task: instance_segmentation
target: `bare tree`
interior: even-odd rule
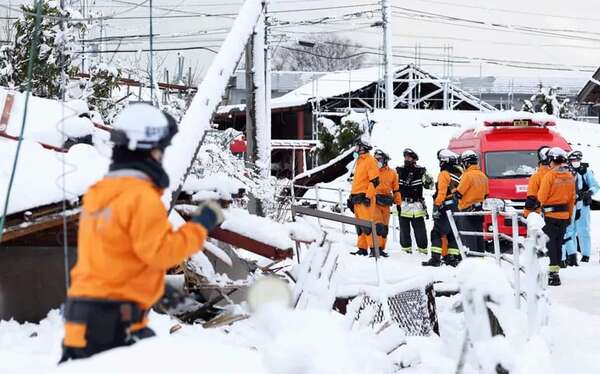
[[[368,53],[363,50],[361,45],[354,43],[350,40],[333,36],[317,37],[309,41],[304,41],[291,45],[281,45],[276,49],[273,61],[273,70],[301,71],[333,71],[357,69],[363,66],[366,60]]]

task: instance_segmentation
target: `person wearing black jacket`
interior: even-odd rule
[[[400,242],[404,251],[408,253],[412,253],[411,225],[415,237],[418,250],[423,254],[427,254],[428,242],[425,223],[425,219],[428,215],[423,193],[423,188],[430,189],[433,187],[433,179],[428,173],[425,167],[417,165],[419,158],[416,152],[409,148],[403,151],[404,159],[404,166],[396,168],[399,176],[400,193],[402,198],[401,204],[397,206],[400,226]]]

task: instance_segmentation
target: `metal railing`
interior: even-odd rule
[[[462,257],[465,258],[469,256],[474,257],[493,257],[499,266],[503,260],[513,267],[513,286],[515,290],[515,301],[517,308],[520,308],[521,298],[522,296],[520,275],[524,271],[520,263],[519,230],[518,224],[521,219],[517,211],[505,212],[499,212],[494,205],[489,211],[461,212],[453,212],[449,209],[446,213]],[[459,230],[454,217],[467,216],[486,216],[491,215],[492,225],[492,232],[483,232],[463,231]],[[480,236],[487,237],[492,236],[494,253],[489,253],[484,250],[481,252],[466,247],[462,241],[461,236]],[[499,233],[498,226],[498,215],[511,218],[511,225],[512,237],[503,233]],[[501,253],[500,244],[500,238],[504,239],[512,243],[512,258],[506,255]]]
[[[298,202],[303,202],[313,203],[317,209],[321,209],[322,205],[328,205],[333,208],[338,207],[341,214],[344,214],[347,207],[346,201],[351,192],[349,189],[328,187],[316,185],[314,186],[306,186],[293,184],[291,187],[292,193],[292,205]],[[390,221],[389,225],[392,236],[392,241],[396,243],[400,243],[399,230],[400,232],[399,220],[392,208],[392,213],[390,217]],[[335,191],[338,198],[337,201],[322,198],[320,192],[322,191]],[[295,196],[295,188],[307,190],[307,192],[313,190],[314,192],[314,197]],[[343,234],[348,233],[347,222],[339,222]],[[321,223],[321,218],[317,218],[320,225]]]

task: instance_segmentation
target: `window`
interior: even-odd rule
[[[491,152],[485,154],[485,168],[486,173],[489,178],[505,179],[518,178],[526,178],[531,176],[536,170],[538,162],[537,153],[534,149],[530,151],[513,151]]]

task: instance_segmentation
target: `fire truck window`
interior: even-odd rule
[[[532,150],[533,151],[518,151],[496,152],[490,152],[485,154],[485,171],[488,177],[499,179],[503,178],[507,179],[514,178],[525,178],[531,176],[535,171],[537,167],[537,160],[536,151]]]

